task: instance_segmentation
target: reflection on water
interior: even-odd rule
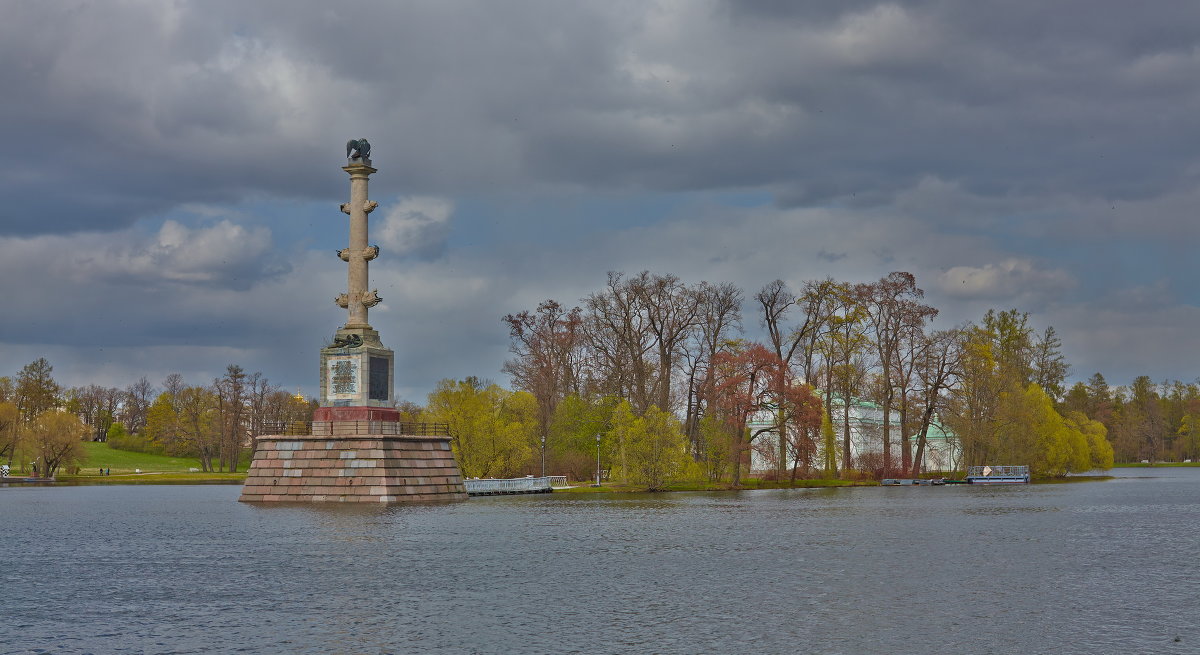
[[[1,653],[424,653],[487,653],[525,651],[571,653],[822,652],[980,652],[1001,643],[1007,653],[1198,652],[1195,518],[1200,509],[1200,469],[1137,469],[1108,482],[992,488],[950,487],[847,488],[675,494],[489,497],[452,505],[384,507],[262,507],[237,504],[238,487],[120,487],[0,489],[0,579]]]

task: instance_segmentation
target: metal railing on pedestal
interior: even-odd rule
[[[328,422],[296,421],[264,422],[263,435],[300,436],[384,435],[405,436],[449,436],[449,425],[442,423],[372,421],[334,421]]]

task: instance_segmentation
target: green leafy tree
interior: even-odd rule
[[[982,324],[983,333],[989,337],[991,342],[996,374],[1003,378],[1006,385],[1021,388],[1033,380],[1034,373],[1033,362],[1034,352],[1033,333],[1028,324],[1028,314],[1011,309],[1006,311],[998,312],[990,310],[985,314]]]
[[[1076,412],[1087,415],[1089,407],[1089,388],[1084,382],[1080,381],[1072,385],[1063,398],[1062,407],[1063,411],[1068,412]]]
[[[995,419],[1001,394],[1005,387],[997,373],[992,339],[989,332],[977,326],[971,326],[961,331],[960,365],[961,375],[960,383],[951,395],[944,418],[951,429],[958,437],[962,449],[964,466],[988,463],[997,452],[999,445]]]
[[[556,407],[549,428],[547,443],[547,470],[557,474],[565,475],[574,480],[588,479],[594,474],[595,460],[595,435],[607,432],[609,419],[616,402],[613,398],[588,399],[572,394],[564,398]]]
[[[1114,460],[1114,449],[1107,439],[1107,431],[1104,425],[1098,421],[1090,419],[1081,412],[1068,412],[1064,418],[1077,430],[1084,435],[1087,445],[1089,460],[1087,470],[1107,470],[1113,467]]]
[[[509,477],[520,474],[532,461],[537,430],[537,401],[531,393],[506,391],[494,383],[485,385],[474,377],[460,381],[442,380],[429,396],[423,419],[427,421],[448,424],[451,437],[451,444],[463,475],[469,477]]]
[[[730,432],[727,425],[714,415],[709,414],[704,416],[700,421],[698,427],[700,442],[703,448],[702,469],[708,482],[716,482],[724,479],[730,468],[732,447]]]
[[[636,420],[626,436],[626,447],[631,482],[645,486],[648,491],[659,491],[665,489],[668,482],[675,481],[690,461],[687,452],[687,444],[680,422],[670,413],[651,406],[643,417]]]
[[[189,386],[180,390],[175,398],[178,408],[178,420],[174,437],[175,447],[182,451],[194,453],[201,460],[201,468],[206,472],[215,471],[214,460],[218,458],[222,439],[221,418],[218,406],[218,396],[212,388],[200,386]]]
[[[149,438],[144,428],[142,433],[132,434],[127,430],[122,423],[113,423],[107,431],[105,440],[109,448],[128,451],[156,454],[168,454],[163,443]]]
[[[53,379],[51,375],[53,368],[45,358],[39,358],[22,368],[17,377],[15,389],[16,403],[24,422],[30,423],[40,414],[57,406],[62,389]]]
[[[623,399],[613,408],[610,423],[610,428],[606,445],[609,453],[609,460],[618,478],[625,482],[629,482],[629,445],[633,437],[633,433],[638,427],[639,419],[634,412],[631,403]]]
[[[1193,413],[1188,413],[1182,417],[1177,433],[1181,439],[1181,458],[1185,460],[1190,460],[1194,461],[1200,458],[1200,415]]]
[[[1112,391],[1104,376],[1096,371],[1087,383],[1088,391],[1088,405],[1086,414],[1091,418],[1099,421],[1110,427],[1114,409],[1114,400]]]
[[[170,446],[178,444],[180,440],[179,436],[180,422],[179,412],[176,402],[179,394],[172,394],[164,391],[156,398],[147,411],[144,435],[149,442],[162,444],[171,450]],[[172,454],[185,454],[176,452]]]
[[[1031,383],[1022,390],[1009,390],[1002,392],[996,416],[994,429],[997,439],[992,453],[996,463],[1026,464],[1035,475],[1062,475],[1073,472],[1081,472],[1111,465],[1111,450],[1104,436],[1103,426],[1077,413],[1064,418],[1054,408],[1053,400],[1037,385]]]

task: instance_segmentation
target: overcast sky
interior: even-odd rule
[[[384,250],[370,272],[384,302],[370,311],[371,321],[397,355],[397,395],[421,402],[438,379],[472,375],[501,381],[508,340],[500,318],[550,297],[572,305],[603,284],[606,271],[673,273],[688,281],[734,282],[749,296],[774,278],[870,281],[897,269],[913,272],[945,327],[980,317],[988,307],[1027,310],[1034,326],[1058,329],[1075,379],[1100,371],[1114,384],[1139,376],[1191,380],[1200,375],[1200,119],[1200,4],[1085,1],[860,2],[851,0],[724,2],[597,1],[249,2],[0,0],[0,376],[44,355],[61,383],[124,386],[144,374],[155,384],[172,371],[204,384],[233,362],[287,387],[315,395],[319,348],[347,318],[332,300],[345,286],[345,266],[334,252],[346,245],[344,143],[365,136],[373,144],[372,237]],[[748,336],[757,336],[757,317],[746,305]]]

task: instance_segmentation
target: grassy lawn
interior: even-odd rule
[[[191,472],[190,468],[201,469],[198,458],[178,457],[141,453],[112,449],[106,443],[84,442],[85,455],[80,465],[81,469],[78,475],[68,475],[62,472],[56,477],[62,482],[86,484],[161,484],[184,483],[239,483],[246,477],[244,472],[249,460],[243,461],[241,473],[215,473]],[[100,468],[111,469],[111,475],[100,475]]]
[[[176,457],[141,453],[112,449],[106,443],[84,442],[86,455],[81,463],[81,475],[96,475],[99,468],[111,469],[112,475],[131,473],[138,469],[144,472],[188,472],[190,468],[201,468],[198,458]]]

